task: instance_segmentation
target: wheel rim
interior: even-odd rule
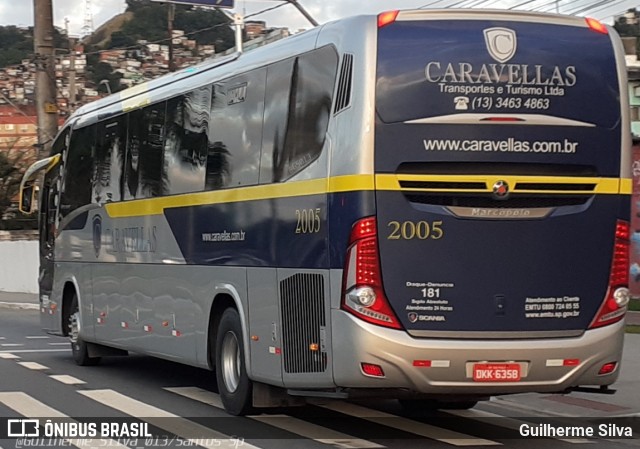
[[[240,382],[240,366],[241,362],[240,357],[240,350],[238,340],[236,336],[233,332],[230,331],[225,334],[222,345],[222,353],[221,357],[222,367],[222,373],[224,384],[228,392],[233,393],[236,391]]]
[[[80,322],[79,311],[76,310],[69,318],[69,337],[72,344],[75,345],[78,343],[78,338],[80,331]]]

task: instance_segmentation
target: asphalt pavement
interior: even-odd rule
[[[520,394],[492,398],[492,402],[509,407],[521,412],[521,416],[535,416],[539,414],[554,415],[562,417],[577,417],[610,418],[626,416],[635,417],[640,417],[640,334],[632,334],[628,333],[625,337],[625,342],[622,367],[619,379],[612,387],[616,394],[599,394],[579,392],[573,392],[567,395],[556,395],[532,393]],[[39,310],[38,294],[0,292],[0,313],[3,308],[34,310]],[[626,320],[627,324],[634,325],[640,325],[640,312],[628,312]]]

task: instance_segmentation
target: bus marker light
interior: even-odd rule
[[[162,322],[162,326],[164,327],[168,327],[170,323],[168,323],[170,322],[166,320]]]
[[[383,370],[381,366],[362,362],[361,365],[362,370],[364,374],[368,376],[379,377],[385,377],[384,371]]]
[[[182,335],[180,331],[175,329],[173,330],[172,331],[172,336],[176,337],[180,337]]]
[[[617,362],[611,362],[604,364],[600,369],[597,375],[605,375],[613,373],[616,369],[617,365]]]
[[[592,30],[602,34],[608,34],[608,30],[607,30],[606,26],[596,19],[590,18],[586,18],[585,20],[589,28]]]
[[[311,343],[309,346],[309,350],[312,351],[318,351],[319,349],[319,345],[316,343]]]
[[[259,336],[255,335],[252,335],[251,338],[251,340],[255,342],[259,341]]]
[[[392,10],[394,11],[390,11],[384,12],[378,15],[378,28],[381,28],[394,22],[395,22],[399,12],[398,10]]]
[[[578,359],[564,359],[563,362],[563,366],[577,366],[580,364],[580,360]]]
[[[51,311],[52,310],[56,310],[57,308],[57,303],[53,302],[52,302],[50,306]]]
[[[98,319],[97,317],[97,324],[104,324],[105,321],[104,318],[99,317]]]
[[[124,322],[121,322],[121,327],[127,329],[128,327],[128,323]]]
[[[148,325],[145,325],[143,328],[145,332],[152,332],[153,330],[152,326]]]
[[[102,311],[104,312],[100,312],[100,317],[104,317],[106,316],[106,312]]]
[[[281,349],[277,347],[270,346],[269,349],[269,353],[278,355],[281,354]]]

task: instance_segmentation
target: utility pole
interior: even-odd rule
[[[69,27],[69,19],[65,17],[65,24],[70,52],[70,64],[68,74],[69,91],[68,96],[69,101],[68,110],[72,113],[75,109],[77,92],[76,85],[76,72],[75,61],[76,57],[75,46],[75,39],[70,36]]]
[[[57,133],[58,123],[58,114],[56,89],[54,43],[54,34],[52,4],[52,0],[33,0],[34,10],[34,42],[36,73],[36,102],[38,121],[38,158],[41,159],[48,154],[53,139]]]
[[[173,25],[175,18],[175,4],[171,3],[167,3],[168,11],[168,22],[169,44],[169,59],[168,63],[169,71],[172,72],[176,69],[174,61],[173,40]]]

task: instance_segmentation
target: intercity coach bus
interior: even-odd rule
[[[577,389],[604,391],[619,375],[629,280],[630,136],[623,48],[614,30],[592,19],[505,11],[416,10],[355,17],[333,22],[249,53],[203,63],[91,103],[74,112],[53,143],[51,157],[38,162],[25,174],[22,202],[30,210],[36,172],[45,171],[39,204],[41,240],[40,295],[42,323],[47,332],[70,337],[74,360],[81,365],[95,364],[100,357],[133,351],[215,371],[219,393],[228,413],[245,414],[253,407],[297,403],[308,397],[392,397],[407,407],[470,407],[489,396],[526,392],[564,393]]]

